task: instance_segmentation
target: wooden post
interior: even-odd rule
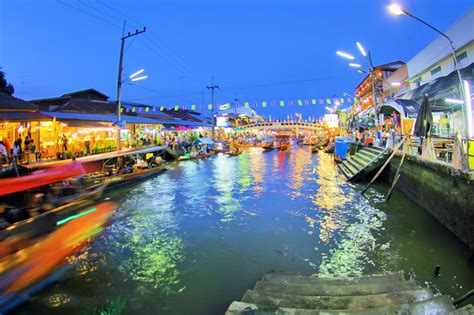
[[[395,175],[394,180],[389,190],[385,199],[386,203],[388,201],[397,182],[400,177],[400,173],[399,175],[400,170],[405,158],[407,150],[408,145],[406,144],[405,144],[403,149],[403,153],[399,166]]]
[[[363,195],[378,177],[389,163],[392,158],[393,158],[400,147],[404,142],[407,138],[405,135],[401,142],[397,144],[389,158],[387,160],[374,177],[364,189],[361,193]]]

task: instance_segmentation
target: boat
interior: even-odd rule
[[[87,174],[85,177],[88,182],[92,184],[98,184],[102,183],[106,185],[107,190],[131,183],[143,180],[162,173],[166,170],[163,163],[163,160],[160,155],[162,152],[157,146],[154,150],[147,149],[145,150],[140,150],[116,157],[111,158],[102,162],[102,170]]]
[[[230,151],[226,153],[230,156],[237,156],[241,154],[242,154],[243,151],[239,150],[235,151]]]
[[[327,145],[324,150],[325,153],[333,154],[334,152],[334,148],[335,148],[333,143],[331,143]]]
[[[114,202],[102,202],[91,207],[82,208],[78,214],[63,220],[58,229],[48,235],[26,244],[18,252],[11,248],[13,244],[5,241],[0,244],[4,252],[11,251],[0,258],[0,269],[2,273],[0,280],[0,313],[3,314],[10,311],[24,303],[34,294],[46,286],[53,283],[68,266],[66,258],[81,249],[88,242],[95,238],[102,231],[117,207]]]
[[[275,149],[275,147],[273,143],[266,143],[262,145],[263,150],[266,151],[270,151],[274,149]]]
[[[75,214],[82,208],[92,204],[102,195],[105,185],[101,184],[89,185],[83,178],[85,171],[78,161],[67,164],[33,172],[28,175],[12,178],[0,179],[0,188],[1,205],[0,218],[0,242],[14,236],[26,235],[30,238],[35,238],[49,233],[57,228],[57,223],[65,218]]]
[[[290,140],[290,136],[285,134],[278,134],[280,135],[276,135],[276,141],[277,143],[276,148],[281,151],[285,151],[290,149],[291,147]]]

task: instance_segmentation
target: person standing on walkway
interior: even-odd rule
[[[0,141],[0,164],[3,164],[8,163],[7,152],[7,151],[3,142],[4,141]]]
[[[65,152],[67,151],[68,139],[66,135],[64,134],[63,133],[62,141],[63,147],[63,151]]]

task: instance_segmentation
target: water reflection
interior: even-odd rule
[[[106,235],[107,249],[112,260],[108,260],[108,264],[116,264],[124,279],[136,281],[136,292],[146,292],[151,289],[156,289],[167,295],[177,292],[183,288],[180,284],[180,272],[177,266],[184,258],[183,243],[181,239],[175,235],[177,224],[174,210],[176,206],[175,199],[177,188],[177,182],[170,179],[166,174],[151,181],[143,183],[140,187],[131,191],[130,196],[122,205],[121,210],[127,212],[127,217],[113,224]]]
[[[312,164],[312,156],[311,152],[305,148],[299,148],[298,150],[293,150],[291,155],[289,157],[289,165],[290,163],[288,186],[292,191],[292,195],[294,198],[299,197],[302,193],[301,189],[305,180],[306,180],[304,176],[306,172],[306,167]]]
[[[256,195],[258,196],[263,192],[264,188],[264,180],[263,176],[266,165],[266,161],[264,158],[263,151],[260,149],[254,149],[249,151],[250,165],[250,169],[253,179],[253,183],[254,187],[253,189]]]
[[[317,216],[319,217],[320,223],[319,237],[322,242],[328,242],[333,236],[335,231],[345,227],[349,218],[348,213],[349,215],[350,210],[347,206],[349,199],[342,187],[343,181],[339,176],[330,155],[324,154],[318,154],[318,165],[315,169],[317,176],[316,182],[319,186],[313,201],[318,210]]]
[[[213,185],[217,193],[215,200],[218,205],[216,211],[222,215],[221,222],[228,222],[232,220],[235,212],[239,211],[241,206],[238,200],[233,195],[233,191],[237,176],[239,176],[236,171],[236,166],[237,160],[246,155],[244,154],[234,158],[228,158],[227,156],[220,154],[213,161]]]

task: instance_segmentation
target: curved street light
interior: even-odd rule
[[[428,27],[448,40],[451,48],[451,51],[459,81],[459,90],[461,98],[465,101],[468,96],[465,95],[465,91],[462,78],[460,71],[459,63],[457,59],[454,44],[451,38],[446,34],[438,29],[427,22],[415,16],[409,12],[405,10],[399,5],[395,3],[393,3],[388,6],[388,11],[394,15],[405,15],[410,17],[414,19]],[[469,124],[469,117],[465,117],[467,120],[467,127]],[[463,109],[463,116],[464,114],[464,107]]]

